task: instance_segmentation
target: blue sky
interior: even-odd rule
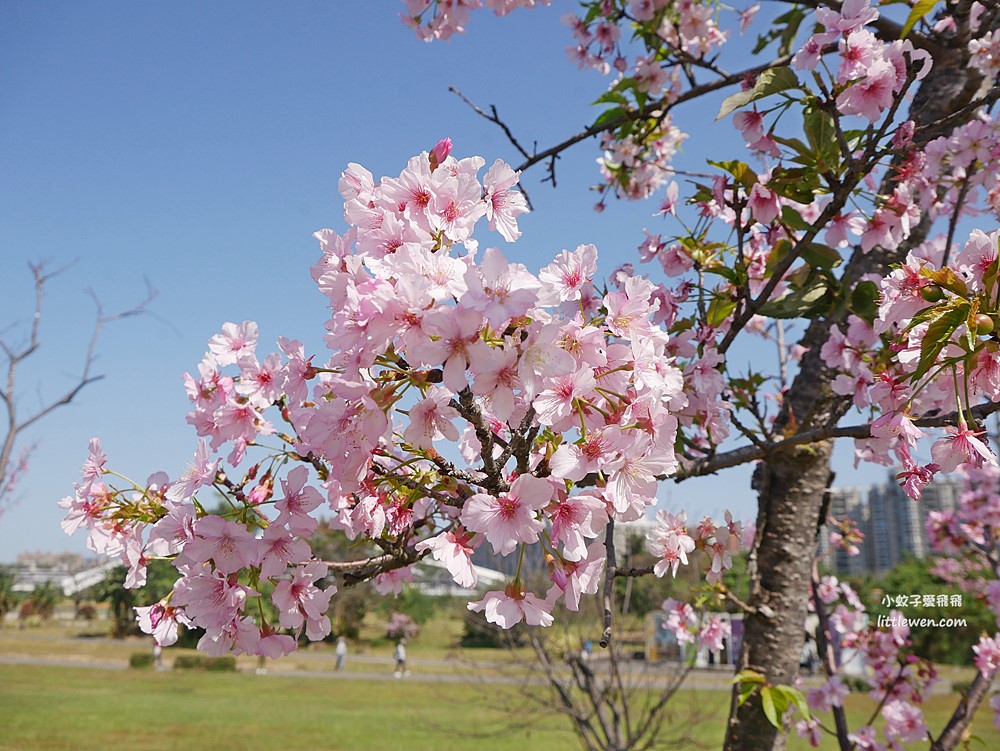
[[[0,326],[29,320],[31,301],[30,260],[76,264],[52,283],[46,303],[42,350],[21,374],[21,409],[26,411],[70,385],[79,368],[94,312],[84,290],[93,288],[109,310],[128,307],[143,297],[145,276],[160,292],[147,317],[122,322],[106,331],[96,369],[107,376],[23,438],[37,447],[17,505],[0,518],[0,562],[27,550],[83,550],[83,540],[62,535],[57,500],[71,491],[91,436],[100,435],[114,467],[139,480],[158,468],[176,476],[194,454],[195,434],[183,419],[188,407],[179,376],[197,366],[208,338],[226,321],[258,320],[264,353],[280,334],[301,339],[321,355],[325,303],[307,273],[319,253],[311,232],[323,227],[344,230],[336,179],[349,161],[362,163],[376,175],[397,174],[408,157],[450,135],[457,154],[520,161],[500,132],[447,92],[452,84],[481,105],[496,104],[523,142],[545,148],[591,122],[603,80],[566,62],[569,33],[558,17],[573,5],[566,2],[501,19],[477,13],[468,33],[447,43],[422,44],[396,18],[401,3],[351,0],[289,3],[243,2],[144,4],[128,2],[14,2],[0,4]],[[634,256],[644,226],[668,232],[650,204],[611,204],[604,214],[594,213],[597,150],[593,140],[577,146],[559,162],[557,189],[540,184],[541,169],[523,178],[537,211],[521,220],[523,238],[504,252],[536,270],[560,250],[588,241],[598,245],[604,273]],[[661,498],[695,516],[733,507],[742,517],[754,514],[754,500],[747,467],[716,478],[663,487]],[[692,169],[742,144],[728,122],[710,125],[719,104],[715,98],[677,118],[690,137],[678,164]],[[839,485],[883,478],[880,467],[849,477],[849,462],[840,461]]]

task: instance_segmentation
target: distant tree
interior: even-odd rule
[[[41,401],[37,407],[22,414],[17,378],[19,370],[41,347],[41,328],[46,289],[49,282],[69,268],[63,267],[49,272],[42,263],[28,263],[34,279],[35,302],[27,330],[17,342],[8,332],[18,332],[17,322],[13,322],[3,330],[4,335],[0,340],[0,352],[6,361],[6,376],[0,389],[0,402],[6,411],[5,432],[0,435],[0,515],[13,502],[16,486],[27,470],[32,446],[24,447],[16,457],[15,449],[23,433],[56,410],[71,403],[83,389],[104,377],[93,373],[98,340],[105,326],[115,321],[142,314],[157,293],[147,284],[147,296],[138,306],[116,313],[107,314],[95,294],[90,293],[96,307],[96,317],[88,344],[84,353],[82,367],[72,385],[56,397]]]
[[[382,611],[390,615],[395,612],[403,614],[411,618],[417,625],[423,625],[433,617],[438,609],[437,599],[422,592],[418,587],[410,585],[403,588],[402,592],[394,599],[384,599],[380,602]]]
[[[385,632],[386,638],[394,641],[403,638],[411,639],[419,633],[420,627],[411,616],[402,613],[392,612],[385,626]]]
[[[26,600],[32,604],[35,614],[43,621],[50,619],[53,615],[56,607],[63,596],[61,589],[51,581],[47,581],[35,587]]]
[[[142,588],[128,589],[124,586],[127,570],[124,566],[117,567],[108,572],[103,580],[90,589],[88,593],[89,597],[95,601],[108,603],[112,637],[118,639],[140,633],[136,619],[134,608],[153,605],[167,595],[171,590],[174,579],[171,575],[172,567],[168,561],[154,560],[148,566],[146,583]]]
[[[368,610],[368,602],[372,596],[371,589],[364,587],[346,589],[332,604],[330,615],[332,623],[331,637],[344,636],[352,641],[359,639],[361,627]]]
[[[1,623],[6,614],[15,608],[17,601],[17,596],[13,589],[15,578],[13,573],[7,569],[0,568],[0,621]]]

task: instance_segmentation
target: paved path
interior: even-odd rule
[[[404,680],[416,682],[515,685],[545,685],[546,679],[534,669],[534,664],[466,661],[456,659],[412,658],[408,661],[412,675],[397,679],[393,672],[394,661],[390,656],[357,654],[348,656],[348,671],[333,671],[335,659],[331,654],[302,650],[279,662],[269,662],[266,675],[343,680]],[[113,670],[126,669],[128,664],[127,656],[120,659],[104,659],[82,655],[66,656],[30,656],[0,653],[0,664],[26,665]],[[641,661],[622,663],[621,668],[629,685],[659,688],[669,685],[675,672],[665,663],[649,665]],[[694,690],[731,691],[731,672],[720,669],[696,669],[689,672],[683,688]],[[931,694],[948,694],[952,692],[951,681],[940,680],[933,687]],[[31,640],[81,643],[79,639],[31,635]],[[806,689],[823,684],[819,677],[804,678]],[[84,640],[89,643],[101,641],[122,645],[120,641],[98,637]],[[591,665],[596,672],[602,672],[603,662],[598,656]],[[253,668],[243,663],[240,667],[242,672],[253,674]],[[173,663],[168,649],[164,655],[167,665]],[[303,663],[315,665],[313,669],[302,669]],[[568,676],[568,669],[560,665],[559,671]],[[357,670],[357,665],[364,665],[365,669]],[[325,662],[328,668],[320,667]]]
[[[260,677],[281,676],[343,680],[403,680],[415,682],[520,685],[544,685],[545,679],[517,665],[518,675],[512,670],[482,669],[478,666],[440,660],[410,660],[411,674],[397,679],[392,671],[393,661],[378,657],[370,657],[363,662],[384,663],[387,668],[377,671],[370,670],[362,671],[305,670],[274,664],[268,666],[266,675]],[[105,660],[82,657],[78,658],[0,655],[0,664],[29,665],[72,668],[114,670],[127,669],[127,660]],[[727,675],[694,671],[686,678],[685,689],[729,691],[730,686]],[[635,670],[634,681],[651,687],[667,685],[667,674],[643,676]],[[294,659],[305,656],[299,653]],[[450,668],[442,672],[441,667]],[[243,670],[249,674],[253,670]],[[355,661],[362,662],[359,656]]]

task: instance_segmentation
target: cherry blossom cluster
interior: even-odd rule
[[[427,41],[447,39],[454,34],[464,33],[471,11],[485,7],[493,11],[496,16],[503,16],[519,8],[530,8],[540,5],[549,5],[552,0],[403,0],[406,11],[400,14],[405,24],[414,29],[420,39]]]
[[[631,136],[616,138],[606,132],[602,138],[603,154],[597,161],[605,184],[602,189],[602,196],[610,191],[616,196],[639,200],[649,197],[667,182],[673,174],[670,165],[680,145],[688,136],[673,125],[670,116],[665,116],[654,131],[644,136],[641,140]]]
[[[920,706],[938,678],[933,666],[912,654],[908,627],[897,611],[890,612],[889,628],[878,628],[872,622],[857,594],[849,585],[833,576],[822,576],[814,590],[814,609],[821,612],[820,626],[826,641],[838,644],[832,666],[824,663],[827,680],[820,687],[811,689],[806,694],[812,717],[798,719],[796,729],[800,737],[807,738],[813,747],[819,747],[826,725],[818,715],[843,710],[845,700],[850,690],[845,679],[849,668],[857,675],[863,675],[870,687],[869,694],[880,709],[869,723],[881,718],[881,723],[866,724],[853,730],[847,737],[860,749],[898,749],[902,744],[926,740],[928,729]],[[852,655],[850,666],[840,663],[840,657]],[[879,741],[880,733],[887,743]]]
[[[1000,629],[1000,567],[997,563],[996,531],[1000,526],[1000,467],[987,464],[979,468],[965,467],[962,473],[964,485],[957,509],[930,512],[926,521],[927,534],[933,549],[941,555],[933,571],[936,575],[982,599],[994,614]],[[1000,633],[981,636],[979,643],[973,647],[976,665],[983,677],[992,680],[1000,663]],[[994,713],[994,724],[1000,729],[1000,701],[995,698],[990,703]]]
[[[645,80],[647,93],[657,94],[665,81],[681,74],[676,66],[684,60],[705,58],[724,44],[729,34],[718,26],[719,5],[701,0],[604,0],[584,3],[583,15],[566,14],[563,20],[572,30],[574,45],[567,49],[568,56],[582,68],[592,68],[606,75],[612,68],[622,73],[632,68],[638,80]],[[640,52],[631,64],[628,59],[631,50],[628,43],[637,29],[647,49]],[[741,16],[741,25],[744,30],[759,5]],[[674,57],[667,67],[659,63],[670,54]]]
[[[710,559],[710,566],[705,580],[710,584],[719,584],[724,572],[733,566],[732,556],[742,550],[744,533],[743,525],[733,520],[730,512],[725,512],[723,524],[717,525],[708,517],[703,518],[693,532],[686,525],[686,513],[682,511],[676,515],[660,510],[656,516],[656,525],[647,535],[647,549],[657,560],[653,573],[661,578],[668,570],[675,576],[680,565],[688,565],[688,554],[697,549],[705,550]]]
[[[873,699],[880,702],[885,723],[882,733],[889,746],[879,742],[877,729],[869,725],[856,730],[850,736],[861,748],[882,749],[899,747],[901,743],[925,741],[928,731],[919,707],[937,676],[932,666],[911,653],[908,627],[898,612],[891,612],[885,629],[873,628],[865,609],[851,587],[832,576],[824,576],[814,590],[814,601],[828,624],[828,640],[833,637],[846,652],[838,650],[841,655],[856,653],[860,656]],[[933,511],[928,515],[927,530],[933,549],[944,556],[936,559],[933,573],[984,600],[1000,621],[1000,582],[997,568],[995,531],[1000,523],[1000,469],[992,463],[976,468],[966,465],[962,471],[965,487],[955,511]],[[835,664],[825,685],[808,693],[810,707],[817,714],[841,707],[848,691],[842,677],[843,666]],[[982,680],[992,681],[1000,664],[1000,633],[983,634],[971,650]],[[799,734],[818,746],[822,725],[815,719],[798,721]],[[991,701],[995,723],[1000,728],[1000,701]]]
[[[1000,124],[990,113],[982,113],[979,117],[956,129],[947,137],[940,137],[930,142],[923,152],[915,152],[911,159],[912,185],[922,207],[934,216],[950,216],[966,208],[980,205],[983,195],[987,207],[1000,219],[1000,181],[996,175],[1000,165]]]
[[[658,481],[677,470],[678,427],[695,427],[721,392],[721,376],[709,351],[687,365],[674,357],[696,353],[672,340],[658,319],[661,299],[651,282],[625,274],[609,290],[596,287],[597,250],[589,245],[563,251],[536,275],[492,246],[481,252],[473,231],[480,221],[511,243],[521,235],[517,219],[528,210],[514,171],[498,160],[479,179],[483,158],[454,159],[448,139],[409,161],[401,174],[376,181],[361,165],[351,164],[339,180],[349,232],[317,231],[323,255],[311,272],[330,309],[325,338],[330,353],[322,364],[297,341],[280,337],[276,352],[261,354],[254,322],[228,323],[212,338],[196,375],[184,375],[191,406],[187,419],[200,437],[193,464],[178,478],[159,472],[140,485],[109,470],[96,438],[75,495],[64,500],[67,533],[85,528],[91,550],[119,557],[129,567],[128,586],[141,586],[150,559],[170,558],[181,575],[168,599],[139,614],[140,624],[165,644],[176,638],[178,622],[206,629],[201,648],[277,656],[295,648],[295,633],[319,640],[331,632],[326,610],[335,591],[329,567],[374,579],[379,592],[397,592],[414,577],[409,565],[427,554],[442,562],[460,586],[475,589],[478,580],[470,556],[483,544],[499,556],[523,555],[526,545],[543,545],[552,585],[544,595],[526,591],[519,569],[508,586],[469,605],[495,623],[549,625],[557,601],[576,611],[582,595],[597,592],[606,557],[603,540],[608,522],[639,520],[655,502]],[[670,516],[651,544],[675,571],[689,538],[712,557],[709,579],[716,582],[739,546],[742,528],[728,516],[721,526],[703,519],[692,540]],[[328,562],[315,559],[308,543],[321,514],[352,539],[367,541],[385,555],[357,561]],[[226,508],[210,512],[198,497],[222,493]]]
[[[907,493],[915,499],[937,472],[952,472],[961,465],[980,467],[998,463],[985,443],[971,410],[982,400],[1000,400],[1000,350],[993,334],[997,313],[997,263],[999,232],[988,234],[975,229],[962,249],[944,263],[944,249],[939,241],[930,241],[910,252],[904,262],[880,282],[881,300],[873,327],[856,317],[852,318],[846,335],[836,328],[820,353],[828,366],[845,372],[834,381],[834,389],[843,394],[854,394],[855,407],[872,407],[882,414],[872,423],[871,437],[859,443],[860,458],[888,465],[895,459],[904,466],[900,478]],[[931,446],[931,463],[921,464],[913,457],[920,440],[929,434],[914,423],[915,417],[931,413],[956,414],[955,425]],[[891,357],[879,354],[875,347],[877,335],[887,340]]]
[[[700,613],[689,603],[669,598],[663,602],[662,608],[668,615],[662,626],[673,633],[679,645],[692,644],[698,649],[705,649],[716,652],[723,648],[725,639],[731,638],[731,624],[718,613],[705,612]]]

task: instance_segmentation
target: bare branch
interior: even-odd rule
[[[789,66],[792,56],[782,56],[770,62],[749,68],[744,70],[695,87],[681,94],[671,101],[657,100],[636,111],[628,112],[617,117],[611,118],[598,125],[592,125],[559,143],[526,159],[516,170],[523,171],[540,162],[558,157],[561,153],[575,144],[601,133],[612,131],[630,121],[651,117],[658,113],[665,114],[678,105],[741,82],[747,77],[770,69]]]
[[[99,299],[92,292],[88,291],[95,303],[97,315],[83,360],[82,370],[75,383],[60,396],[43,405],[29,417],[19,418],[17,414],[17,375],[19,366],[37,352],[41,344],[41,327],[47,282],[63,273],[73,265],[75,261],[51,271],[47,271],[42,263],[28,263],[34,279],[35,303],[27,341],[21,349],[5,342],[0,342],[0,346],[8,360],[6,383],[0,395],[0,400],[7,412],[6,433],[0,448],[0,486],[5,492],[0,494],[0,504],[13,485],[8,481],[8,473],[12,471],[11,462],[14,447],[21,433],[59,408],[70,404],[82,390],[104,376],[91,374],[96,358],[96,348],[103,329],[107,324],[144,313],[157,294],[146,279],[146,296],[137,306],[112,314],[105,314]]]
[[[490,105],[491,114],[486,112],[467,98],[463,93],[454,86],[450,86],[449,91],[455,94],[476,113],[501,128],[508,140],[525,159],[531,159],[531,155],[519,142],[509,127],[499,116],[498,111],[495,105]],[[523,185],[519,185],[519,189],[524,196],[529,209],[535,210]]]

